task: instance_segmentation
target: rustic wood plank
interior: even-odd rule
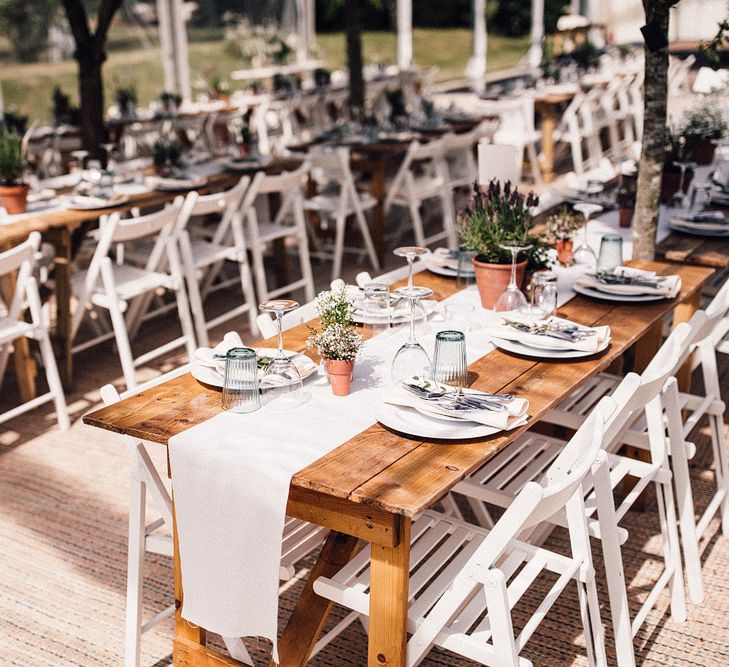
[[[305,666],[325,623],[333,603],[329,600],[314,594],[313,583],[320,577],[330,577],[337,573],[352,557],[356,551],[359,541],[354,537],[333,531],[329,535],[315,564],[278,643],[280,664],[289,667]],[[272,661],[269,667],[276,667]]]
[[[702,237],[677,232],[671,234],[658,244],[656,251],[656,259],[720,269],[729,268],[729,240],[725,238]]]
[[[377,545],[371,545],[368,662],[368,667],[404,667],[406,663],[407,621],[408,602],[411,522],[409,518],[401,517],[400,522],[401,537],[400,544],[393,548]]]
[[[241,667],[245,664],[238,661],[212,648],[204,646],[191,640],[176,635],[173,645],[173,663],[174,667]]]
[[[290,489],[287,507],[288,514],[321,526],[374,543],[392,547],[396,546],[398,538],[398,520],[393,514],[374,507],[353,503],[348,499],[313,491],[303,490],[293,485]]]

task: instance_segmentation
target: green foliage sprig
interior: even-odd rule
[[[688,110],[684,116],[680,130],[687,142],[695,141],[720,139],[727,133],[727,121],[723,111],[716,103],[710,103],[695,107]]]
[[[7,186],[18,185],[22,183],[25,166],[25,162],[22,151],[22,142],[21,138],[17,133],[7,130],[4,126],[0,126],[0,183]]]

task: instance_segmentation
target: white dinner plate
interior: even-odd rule
[[[405,323],[410,321],[410,313],[409,306],[406,304],[395,310],[390,311],[389,319],[390,325],[395,325]],[[358,324],[363,324],[367,323],[364,311],[360,308],[355,307],[353,314],[352,321]],[[431,315],[436,308],[437,302],[430,300],[424,300],[419,302],[424,308],[426,317]],[[416,312],[415,321],[422,320],[422,311],[416,308]],[[383,319],[389,315],[382,315]]]
[[[65,202],[65,208],[72,210],[101,210],[120,206],[128,202],[128,197],[124,196],[119,196],[109,200],[98,197],[79,195],[75,195],[68,198]]]
[[[679,222],[671,221],[668,226],[673,230],[694,235],[712,237],[725,237],[729,236],[729,226],[725,225],[722,228],[718,226],[714,228],[709,229],[705,227],[696,227],[690,224],[683,224]]]
[[[161,191],[168,191],[173,192],[189,190],[204,186],[207,182],[207,178],[203,177],[181,178],[170,178],[155,176],[150,176],[146,178],[146,183],[149,188]]]
[[[228,158],[221,161],[221,163],[225,169],[232,171],[249,171],[253,169],[263,169],[270,163],[270,159],[253,158],[239,159]]]
[[[213,348],[203,347],[195,350],[194,356],[196,362],[202,365],[216,368],[223,369],[225,364],[224,359],[215,359]],[[275,357],[278,352],[276,348],[253,348],[258,357]],[[299,353],[295,351],[284,349],[284,355],[288,358],[298,357]]]
[[[498,433],[500,429],[462,420],[458,424],[426,415],[412,408],[381,403],[376,419],[385,426],[406,435],[424,438],[454,440],[464,440],[472,438],[484,437]]]
[[[432,273],[448,277],[452,277],[454,278],[458,277],[458,270],[450,267],[442,266],[435,264],[431,264],[426,261],[426,269]],[[475,276],[475,270],[471,269],[464,270],[464,275]]]
[[[492,337],[491,340],[496,347],[505,351],[525,356],[544,359],[570,359],[588,357],[598,354],[605,350],[610,344],[610,338],[607,338],[595,352],[590,352],[575,350],[558,350],[554,349],[538,348],[526,345],[520,342]]]
[[[624,295],[612,294],[588,287],[584,287],[573,283],[572,289],[579,294],[601,300],[620,302],[636,303],[656,301],[676,297],[670,297],[659,295]]]
[[[198,362],[193,362],[191,366],[191,374],[199,381],[207,385],[222,388],[224,379],[223,373],[210,366],[202,364]],[[302,381],[317,372],[318,366],[315,362],[305,355],[296,356],[295,364],[300,374]],[[263,375],[259,370],[259,378]]]

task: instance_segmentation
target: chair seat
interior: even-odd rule
[[[191,239],[191,244],[194,261],[196,268],[203,268],[221,260],[238,261],[238,255],[236,248],[213,243],[200,238]]]
[[[413,196],[420,201],[440,196],[443,192],[445,183],[443,179],[439,177],[423,176],[414,179],[414,183]],[[393,203],[405,206],[408,205],[409,199],[406,191],[404,189],[397,192],[393,199]]]
[[[164,274],[128,265],[119,265],[113,264],[112,269],[118,298],[122,300],[127,301],[142,294],[161,287],[168,289],[174,289],[174,282],[171,276]],[[108,307],[108,301],[100,276],[90,298],[94,304],[104,307]],[[73,290],[77,293],[81,292],[86,276],[86,270],[75,274],[72,279]]]
[[[3,344],[14,340],[21,337],[35,337],[36,327],[32,324],[18,319],[14,319],[2,316],[0,319],[0,343]]]
[[[296,227],[292,225],[286,225],[271,222],[267,223],[258,223],[259,237],[259,241],[264,242],[271,241],[280,238],[297,235],[298,231]]]
[[[333,214],[338,213],[340,206],[340,194],[319,194],[304,201],[304,209],[307,210]],[[361,204],[363,210],[369,210],[377,205],[377,201],[370,193],[359,193],[359,197]],[[344,213],[348,216],[352,215],[356,212],[351,202]]]
[[[454,487],[451,491],[502,508],[507,508],[528,482],[542,483],[546,472],[561,452],[566,442],[560,439],[535,433],[527,432]],[[649,482],[660,477],[658,465],[608,452],[607,457],[610,473],[611,486],[614,491],[628,475],[639,479],[638,483],[626,496],[616,511],[618,520],[623,517]],[[594,488],[588,477],[583,484],[589,533],[594,537],[600,538],[599,524],[595,516],[597,506]],[[564,510],[552,519],[559,525],[567,526]],[[622,540],[627,539],[627,533],[621,531]]]
[[[487,529],[432,511],[424,511],[412,524],[408,616],[408,632],[414,633],[489,533]],[[535,580],[548,571],[561,576],[545,598],[548,605],[572,579],[579,576],[582,558],[569,558],[518,540],[512,540],[503,554],[498,565],[508,582],[508,597],[510,609],[514,608]],[[493,664],[497,656],[491,641],[490,623],[483,588],[476,587],[470,597],[461,605],[460,610],[435,639],[436,644],[483,664]],[[319,577],[313,585],[317,594],[362,614],[367,614],[369,609],[370,548],[368,545],[333,577]],[[517,640],[518,651],[528,641],[530,633],[524,632]]]

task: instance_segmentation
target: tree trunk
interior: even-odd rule
[[[347,61],[349,73],[350,96],[349,100],[351,109],[354,115],[357,110],[362,111],[364,107],[365,90],[363,72],[361,28],[361,12],[359,0],[345,0],[345,14],[347,49]]]
[[[659,210],[659,201],[665,152],[665,140],[667,113],[668,74],[668,49],[664,48],[652,52],[646,47],[645,52],[644,112],[642,147],[639,169],[633,235],[633,259],[653,259],[655,255]],[[643,0],[647,22],[655,21],[664,35],[668,36],[669,9],[677,0]]]
[[[102,76],[102,68],[105,57],[103,52],[91,47],[77,49],[75,56],[79,66],[79,78],[81,134],[84,149],[89,151],[90,157],[97,159],[103,159],[102,145],[105,141],[104,110],[104,98]]]

